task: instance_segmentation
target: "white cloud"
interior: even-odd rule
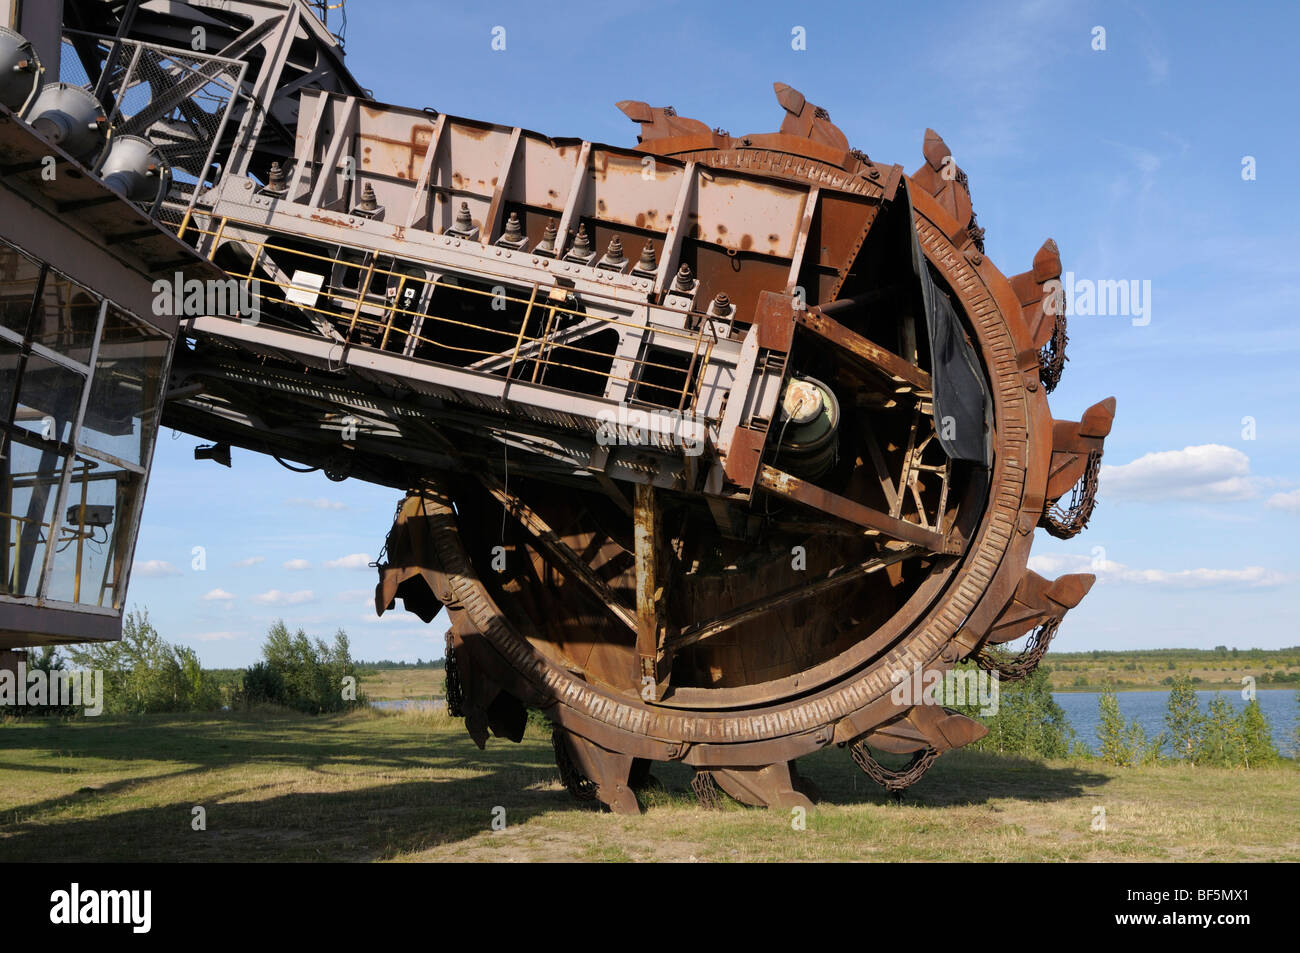
[[[234,563],[234,567],[244,568],[253,566],[261,563],[265,561],[265,556],[253,556],[238,561]]]
[[[199,634],[189,637],[202,642],[223,641],[236,639],[242,637],[242,633],[225,631],[218,631]]]
[[[301,571],[310,569],[311,565],[309,561],[300,558],[289,560],[283,563],[283,569],[293,571]]]
[[[1300,489],[1287,492],[1280,492],[1270,496],[1266,502],[1267,507],[1281,510],[1295,514],[1300,514]]]
[[[236,598],[233,594],[219,588],[214,588],[201,597],[203,601],[230,601]]]
[[[150,560],[142,562],[133,562],[133,572],[136,576],[149,577],[160,577],[177,575],[181,574],[180,570],[169,562],[161,560]]]
[[[286,500],[286,505],[307,507],[319,510],[343,510],[347,508],[346,504],[340,501],[332,500],[322,497],[313,499],[301,498],[291,498]]]
[[[324,567],[334,569],[368,569],[371,559],[368,554],[360,553],[355,553],[333,560],[325,561]]]
[[[287,593],[277,589],[273,589],[253,597],[255,602],[265,605],[283,606],[288,605],[296,605],[314,601],[316,596],[312,590],[301,590]]]
[[[1117,466],[1103,465],[1100,474],[1100,493],[1108,499],[1124,499],[1156,501],[1174,499],[1213,502],[1247,499],[1255,495],[1255,482],[1249,473],[1249,457],[1239,450],[1221,445],[1209,444],[1147,454],[1129,463]]]
[[[1237,568],[1196,568],[1177,570],[1149,569],[1136,569],[1115,561],[1081,554],[1031,555],[1027,568],[1051,578],[1064,573],[1088,572],[1097,575],[1099,583],[1109,582],[1189,588],[1203,588],[1233,585],[1258,588],[1285,584],[1295,580],[1295,575],[1257,566]]]

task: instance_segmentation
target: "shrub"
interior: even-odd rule
[[[1052,697],[1048,672],[1041,667],[1021,682],[1002,682],[999,687],[997,713],[987,716],[979,715],[979,705],[958,706],[961,712],[984,723],[989,729],[988,735],[971,745],[973,749],[1046,758],[1063,758],[1069,755],[1074,734],[1063,711]]]
[[[1257,699],[1251,698],[1238,717],[1238,723],[1242,744],[1242,765],[1247,768],[1272,764],[1280,760],[1280,754],[1272,740],[1270,728]]]
[[[1145,731],[1135,718],[1126,724],[1121,714],[1113,683],[1107,682],[1099,698],[1099,723],[1098,732],[1101,758],[1108,763],[1119,766],[1135,766],[1153,763],[1158,760],[1159,752],[1166,738],[1162,733],[1154,739],[1149,739]]]
[[[1197,749],[1203,721],[1191,680],[1187,675],[1177,675],[1172,679],[1165,719],[1169,732],[1169,739],[1174,758],[1191,759]]]
[[[1241,764],[1244,758],[1244,747],[1239,723],[1230,706],[1221,694],[1216,694],[1210,701],[1204,727],[1194,758],[1195,763],[1219,766],[1236,766]]]
[[[1124,735],[1125,727],[1118,703],[1113,684],[1108,681],[1099,697],[1099,723],[1097,731],[1099,742],[1099,755],[1105,762],[1116,765],[1122,765],[1128,763],[1127,748]]]
[[[241,699],[250,704],[285,704],[285,688],[284,681],[279,671],[271,667],[269,663],[262,661],[250,666],[243,675]]]

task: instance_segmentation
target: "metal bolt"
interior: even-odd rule
[[[372,212],[378,209],[377,197],[372,185],[368,182],[364,187],[359,207],[359,209],[366,212]]]
[[[651,272],[655,271],[657,267],[656,256],[652,242],[647,241],[643,247],[637,265],[637,270]]]

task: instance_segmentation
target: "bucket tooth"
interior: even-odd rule
[[[1022,579],[1014,595],[993,623],[986,641],[990,644],[1002,644],[1011,641],[1052,620],[1060,620],[1068,610],[1075,607],[1090,590],[1096,578],[1093,574],[1068,574],[1051,581],[1029,570]]]
[[[595,796],[615,814],[640,815],[641,809],[631,782],[634,760],[633,756],[609,751],[581,736],[556,726],[557,745],[562,744],[564,749],[557,751],[557,761],[566,757],[570,760],[568,771],[576,770],[582,777],[595,785]],[[566,773],[566,765],[560,764],[562,778]],[[572,789],[571,779],[565,777],[566,785]]]
[[[939,753],[969,744],[987,734],[987,727],[975,720],[935,704],[914,705],[898,718],[870,732],[859,740],[878,750],[893,754],[910,754],[932,748]]]
[[[779,130],[780,134],[798,136],[846,152],[851,148],[847,137],[831,120],[827,110],[808,102],[802,93],[787,84],[776,82],[773,87],[778,101],[785,111],[786,115]]]
[[[1032,268],[1028,271],[1011,276],[1009,280],[1021,306],[1022,317],[1035,348],[1039,350],[1049,343],[1057,316],[1063,317],[1065,305],[1059,281],[1062,271],[1059,250],[1054,240],[1049,237],[1035,254]]]
[[[965,174],[954,162],[950,150],[940,135],[931,129],[927,129],[923,145],[924,164],[910,176],[913,183],[928,192],[953,218],[959,227],[959,233],[951,237],[960,244],[964,232],[967,241],[973,241],[973,237],[966,231],[973,225],[973,208]]]
[[[710,768],[715,783],[733,799],[750,806],[784,809],[799,807],[811,810],[814,806],[812,799],[800,788],[804,786],[793,766],[793,762],[778,762],[764,766]]]
[[[1112,428],[1116,407],[1115,397],[1110,397],[1090,407],[1079,422],[1055,421],[1053,425],[1053,447],[1047,482],[1044,510],[1038,524],[1058,538],[1071,538],[1086,526],[1094,508],[1098,474],[1106,437]],[[1070,492],[1070,502],[1063,507],[1059,501]]]
[[[688,136],[713,136],[709,127],[699,120],[678,116],[674,108],[670,106],[652,107],[642,101],[625,100],[617,103],[617,107],[633,121],[641,125],[638,143],[646,143],[656,140]]]

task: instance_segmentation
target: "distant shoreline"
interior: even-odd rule
[[[1169,692],[1171,686],[1156,684],[1126,684],[1112,686],[1116,694],[1150,691]],[[1052,687],[1050,691],[1054,694],[1099,694],[1107,686],[1093,686],[1089,687]],[[1243,687],[1238,683],[1206,684],[1197,684],[1192,687],[1196,691],[1238,691]],[[1277,691],[1295,693],[1300,690],[1300,686],[1256,686],[1256,692]]]

